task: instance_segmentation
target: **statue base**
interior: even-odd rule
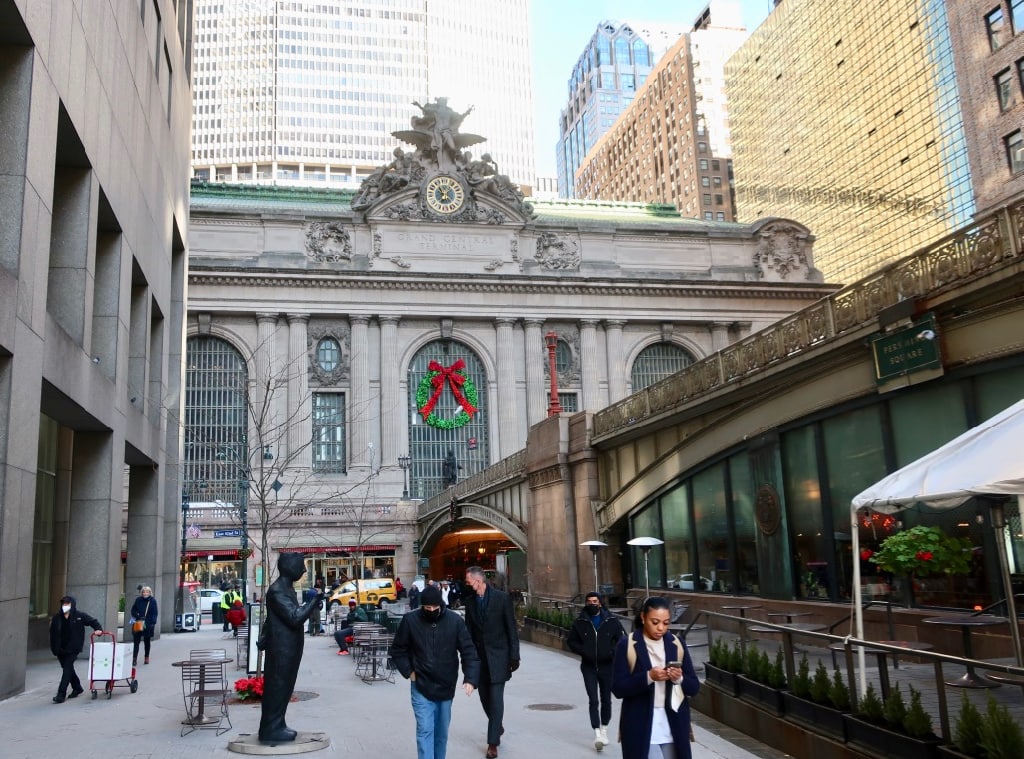
[[[330,739],[326,733],[320,732],[298,732],[294,741],[283,742],[275,744],[261,743],[257,734],[240,734],[229,742],[227,747],[229,751],[236,753],[269,756],[307,753],[325,749],[331,745]]]

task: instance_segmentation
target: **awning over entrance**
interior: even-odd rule
[[[302,553],[366,553],[371,552],[394,551],[398,547],[394,544],[370,544],[361,546],[275,546],[273,550],[280,551],[286,551]]]

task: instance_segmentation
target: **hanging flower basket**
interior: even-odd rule
[[[972,546],[968,539],[947,536],[937,527],[917,526],[885,538],[877,552],[871,553],[869,549],[862,551],[862,558],[869,560],[883,570],[898,575],[924,577],[942,574],[965,574],[969,572]]]

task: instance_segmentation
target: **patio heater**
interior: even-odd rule
[[[607,547],[607,544],[599,540],[590,540],[580,543],[580,546],[585,546],[589,547],[593,555],[594,587],[594,592],[599,592],[598,573],[598,561],[597,557],[598,551],[601,548]]]
[[[650,536],[640,536],[627,541],[628,545],[639,547],[643,551],[644,557],[645,581],[645,597],[649,597],[649,552],[653,547],[664,544],[664,541]]]

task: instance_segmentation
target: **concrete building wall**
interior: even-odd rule
[[[0,651],[0,698],[23,690],[26,650],[48,647],[47,626],[62,594],[70,593],[108,629],[114,629],[125,572],[132,594],[137,581],[152,585],[164,605],[162,628],[171,626],[176,570],[172,538],[178,510],[176,459],[180,377],[180,345],[187,230],[188,131],[191,105],[187,40],[191,4],[167,0],[139,3],[25,3],[3,0],[0,4],[0,98],[4,103],[0,133],[0,205],[5,222],[0,238],[0,420],[0,612],[5,620],[5,644]],[[126,571],[121,558],[125,513],[128,537]]]

